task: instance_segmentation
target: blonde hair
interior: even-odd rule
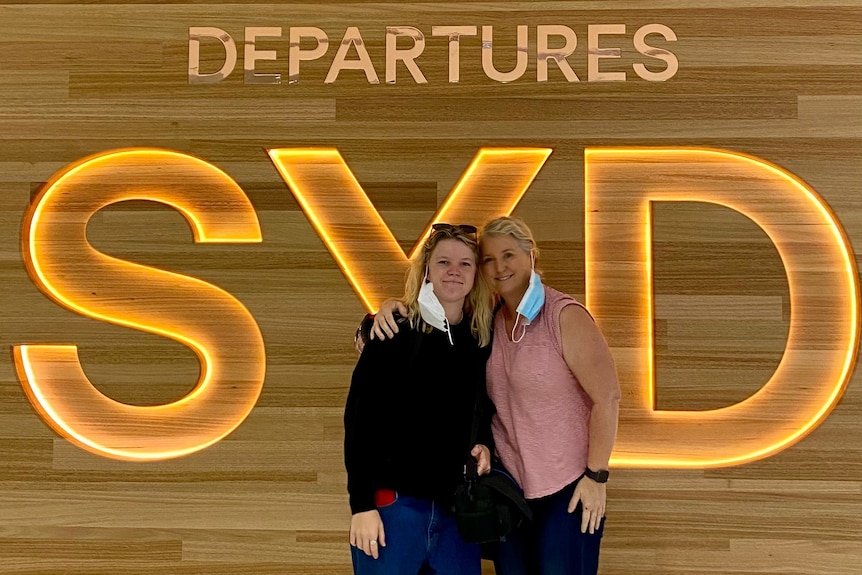
[[[530,229],[522,219],[508,216],[504,216],[490,220],[482,227],[480,235],[480,243],[485,237],[492,236],[512,236],[517,242],[519,246],[523,251],[532,256],[534,269],[540,274],[538,267],[539,251],[536,242]]]
[[[424,244],[420,254],[413,259],[406,275],[404,301],[408,311],[409,324],[413,328],[429,332],[434,329],[422,320],[418,303],[418,296],[425,279],[427,266],[431,255],[441,240],[452,239],[462,242],[470,248],[474,256],[475,276],[473,286],[464,301],[463,310],[470,319],[471,334],[479,341],[480,348],[490,344],[493,319],[493,298],[491,289],[480,270],[478,241],[474,234],[467,233],[455,227],[434,230]]]

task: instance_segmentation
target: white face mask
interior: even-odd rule
[[[445,332],[448,336],[450,344],[454,345],[449,322],[446,316],[445,310],[434,292],[433,285],[431,282],[423,280],[423,284],[420,290],[417,302],[418,302],[421,316],[425,322],[435,328]]]
[[[526,326],[530,324],[536,317],[539,313],[544,303],[545,297],[543,286],[540,276],[535,272],[534,265],[534,261],[531,254],[531,275],[527,289],[522,297],[516,310],[516,319],[512,329],[511,338],[514,343],[519,343],[523,338],[526,332]],[[516,341],[515,336],[515,332],[521,317],[523,317],[522,330],[520,337]]]

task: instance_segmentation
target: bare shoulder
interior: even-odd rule
[[[592,316],[583,306],[576,304],[564,306],[560,314],[560,329],[564,352],[568,346],[573,350],[584,350],[590,348],[604,349],[606,345],[605,340]]]
[[[612,355],[607,343],[597,324],[587,310],[579,305],[568,305],[561,311],[560,324],[562,339],[563,356],[571,371],[578,379],[582,387],[595,402],[600,398],[613,398],[619,395],[619,386]]]
[[[595,325],[595,321],[588,311],[581,305],[577,303],[572,303],[562,308],[560,315],[560,323],[571,323],[577,325],[583,322]]]

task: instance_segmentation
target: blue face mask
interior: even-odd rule
[[[523,338],[526,332],[526,326],[530,324],[537,316],[541,310],[545,300],[544,288],[540,277],[533,268],[527,289],[522,297],[516,310],[517,313],[515,323],[512,330],[511,338],[514,343],[519,343]],[[515,340],[515,332],[521,317],[525,318],[523,319],[521,336]]]

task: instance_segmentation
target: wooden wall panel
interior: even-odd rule
[[[22,218],[31,200],[59,169],[85,156],[123,147],[162,147],[198,156],[224,170],[240,184],[258,213],[264,242],[250,245],[194,244],[187,223],[171,209],[134,201],[105,208],[88,224],[89,241],[110,255],[204,279],[235,295],[255,316],[267,347],[267,376],[257,407],[235,433],[209,449],[184,458],[156,463],[123,463],[84,452],[55,435],[38,419],[17,381],[10,354],[0,365],[0,572],[12,574],[340,574],[350,572],[347,534],[349,518],[341,453],[341,414],[353,365],[352,332],[364,308],[265,153],[269,147],[337,146],[404,249],[408,249],[481,146],[548,146],[555,150],[515,211],[532,225],[540,243],[546,281],[581,298],[584,294],[584,148],[607,146],[702,146],[744,152],[781,166],[810,184],[831,206],[858,251],[862,237],[862,0],[551,1],[382,3],[358,1],[296,3],[48,0],[39,2],[0,2],[0,347],[29,343],[76,343],[86,373],[103,394],[138,406],[170,402],[188,393],[200,370],[194,354],[179,343],[81,317],[54,304],[38,291],[24,269],[19,241]],[[851,575],[862,562],[862,389],[855,374],[836,409],[812,434],[784,452],[746,465],[705,470],[613,469],[602,575]],[[666,204],[654,212],[657,403],[661,409],[713,409],[746,399],[768,379],[782,355],[788,329],[789,298],[785,272],[767,235],[741,214],[704,204]],[[242,84],[244,27],[320,26],[336,45],[347,26],[359,26],[382,83],[369,86],[359,71],[343,71],[332,86],[322,83],[335,49],[319,60],[302,64],[299,84],[287,84],[288,39],[262,41],[279,59],[258,64],[259,73],[281,72],[285,81],[276,87]],[[535,25],[566,24],[578,33],[579,46],[569,60],[582,81],[587,79],[587,25],[626,23],[620,61],[602,61],[603,71],[629,70],[627,82],[567,82],[552,64],[548,83],[535,82]],[[495,25],[495,62],[502,70],[514,65],[514,26],[530,25],[530,61],[525,77],[508,85],[491,81],[482,73],[479,39],[462,40],[460,84],[447,83],[446,40],[429,36],[431,25]],[[237,39],[238,69],[219,85],[188,85],[188,26],[219,26]],[[632,74],[634,29],[651,22],[666,24],[677,34],[678,73],[667,82],[645,82]],[[386,25],[414,25],[428,34],[426,52],[418,61],[430,83],[416,86],[401,65],[396,85],[383,84]],[[205,45],[203,65],[218,66],[218,52]]]

